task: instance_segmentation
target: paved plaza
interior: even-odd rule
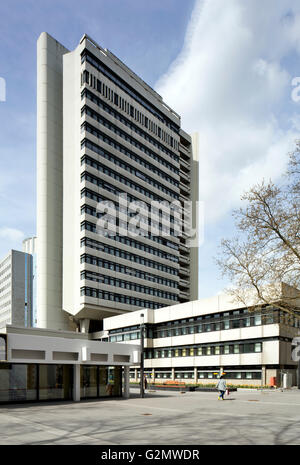
[[[218,401],[216,393],[187,392],[183,394],[179,392],[147,392],[144,399],[139,398],[137,389],[131,389],[131,399],[108,399],[97,401],[91,401],[55,403],[24,404],[0,406],[0,445],[30,444],[34,445],[55,444],[76,445],[80,444],[93,445],[128,445],[132,444],[161,445],[243,444],[247,445],[258,444],[300,444],[300,391],[296,390],[270,392],[250,391],[239,391],[226,396],[226,401]]]

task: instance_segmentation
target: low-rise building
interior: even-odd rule
[[[88,333],[76,333],[69,331],[59,331],[36,328],[25,328],[8,325],[0,334],[0,403],[15,402],[61,400],[70,400],[79,401],[80,399],[99,398],[111,396],[118,397],[129,397],[129,367],[140,362],[140,349],[138,345],[116,344],[89,340]]]
[[[135,345],[140,337],[141,314],[144,314],[145,334],[145,348],[144,359],[145,373],[149,380],[157,382],[169,379],[194,383],[214,383],[220,372],[224,373],[228,383],[238,385],[258,385],[281,384],[283,374],[288,373],[293,385],[296,384],[297,363],[292,360],[292,339],[299,333],[299,320],[290,316],[274,305],[263,307],[260,311],[250,312],[243,304],[233,303],[227,295],[219,295],[211,298],[199,300],[155,310],[142,310],[132,313],[104,319],[104,331],[102,338],[111,342],[124,342]],[[139,368],[131,367],[130,375],[133,382],[139,380]]]

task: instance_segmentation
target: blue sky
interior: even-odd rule
[[[70,50],[75,48],[83,34],[87,33],[105,48],[110,50],[160,93],[169,105],[182,115],[182,125],[187,132],[199,132],[200,148],[200,198],[205,204],[205,232],[204,241],[200,248],[200,297],[207,297],[220,291],[226,283],[222,281],[213,260],[220,238],[233,235],[232,209],[239,206],[242,192],[263,178],[277,180],[285,169],[288,153],[300,133],[299,103],[291,100],[292,78],[300,75],[300,5],[298,0],[184,0],[101,0],[85,2],[74,0],[12,0],[1,5],[0,28],[2,32],[0,46],[0,76],[6,80],[7,93],[5,102],[0,102],[0,256],[4,256],[10,248],[20,249],[22,238],[35,234],[36,207],[36,40],[42,31],[47,31]]]

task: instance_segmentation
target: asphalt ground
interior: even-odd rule
[[[224,401],[219,400],[216,393],[191,392],[147,391],[144,399],[140,398],[137,389],[131,389],[131,397],[127,399],[109,399],[74,402],[58,402],[5,405],[0,405],[0,445],[7,445],[122,445],[217,445],[221,444],[240,445],[300,445],[300,390],[274,391],[238,391],[226,396]]]

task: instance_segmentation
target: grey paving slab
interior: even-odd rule
[[[139,398],[137,390],[132,390],[132,397],[128,399],[108,399],[96,401],[57,403],[24,404],[0,406],[0,444],[78,444],[121,445],[134,444],[167,445],[238,444],[300,444],[300,391],[296,390],[273,392],[239,391],[228,396],[225,401],[218,401],[215,393],[188,392],[184,394],[177,392],[147,392],[144,399]]]

